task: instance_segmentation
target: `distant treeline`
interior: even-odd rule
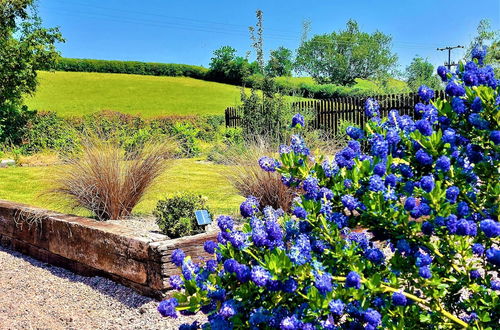
[[[57,71],[88,72],[109,73],[118,73],[159,76],[169,76],[176,77],[180,76],[189,77],[200,79],[205,79],[208,69],[204,67],[184,64],[158,63],[153,63],[133,61],[103,60],[89,59],[60,58],[53,68]]]
[[[111,73],[117,73],[160,76],[183,77],[188,77],[212,81],[217,81],[222,83],[235,84],[231,80],[225,81],[219,77],[216,80],[209,69],[199,66],[183,64],[159,63],[155,63],[132,61],[103,60],[89,59],[60,58],[52,69],[59,71],[86,72]],[[290,82],[285,79],[275,80],[276,88],[284,94],[300,96],[308,98],[322,99],[338,97],[368,95],[377,93],[378,92],[347,86],[341,86],[333,84],[299,83]],[[258,86],[262,81],[262,75],[258,74],[254,74],[243,78],[243,84],[247,87]]]

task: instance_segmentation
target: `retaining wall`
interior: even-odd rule
[[[63,267],[80,274],[88,276],[104,276],[136,290],[142,294],[160,299],[166,295],[171,288],[168,279],[170,275],[180,273],[169,257],[174,249],[180,248],[195,259],[199,257],[210,257],[203,251],[203,243],[207,240],[216,240],[216,234],[202,234],[170,240],[164,235],[153,233],[140,233],[120,225],[97,221],[92,219],[59,213],[8,201],[0,200],[0,244],[55,266]]]

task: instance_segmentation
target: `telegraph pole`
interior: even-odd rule
[[[443,51],[447,50],[448,52],[448,62],[445,62],[445,65],[450,71],[452,66],[456,66],[458,64],[454,62],[452,64],[451,61],[451,50],[458,48],[464,48],[464,46],[459,45],[452,47],[450,47],[450,46],[442,48],[437,48],[438,51]]]

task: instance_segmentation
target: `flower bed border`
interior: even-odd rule
[[[171,288],[168,277],[179,272],[170,259],[171,252],[179,247],[194,258],[199,257],[210,257],[203,251],[203,242],[216,239],[216,233],[202,234],[176,239],[169,239],[164,235],[153,233],[145,235],[120,225],[97,221],[92,219],[59,213],[9,201],[0,200],[0,244],[50,264],[68,269],[76,273],[87,276],[103,276],[129,287],[144,295],[160,299],[167,295]]]

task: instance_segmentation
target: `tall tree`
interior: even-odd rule
[[[302,43],[297,52],[296,65],[298,70],[310,74],[318,83],[333,83],[345,85],[350,85],[354,83],[356,78],[365,78],[372,79],[384,75],[393,67],[397,60],[397,56],[391,52],[391,37],[378,31],[371,34],[360,31],[358,23],[353,20],[349,20],[346,25],[346,29],[328,34],[316,35],[309,40]]]
[[[236,49],[229,46],[223,46],[214,51],[214,55],[211,59],[209,66],[209,72],[208,74],[210,78],[216,81],[234,84],[241,84],[244,78],[250,74],[255,73],[254,71],[258,70],[258,65],[253,63],[249,63],[246,58],[236,55]]]
[[[266,72],[272,77],[287,76],[291,76],[293,68],[292,51],[284,47],[279,47],[276,49],[271,51],[269,60],[266,66]]]
[[[441,87],[440,79],[436,76],[434,68],[432,64],[428,60],[423,58],[419,56],[415,56],[412,61],[406,68],[405,73],[406,80],[409,88],[413,91],[417,91],[421,85],[426,85],[431,88],[436,89]]]
[[[34,93],[37,86],[37,69],[48,69],[54,64],[59,55],[55,47],[55,43],[64,41],[61,34],[57,28],[43,28],[41,20],[36,13],[36,0],[0,0],[0,141],[8,138],[15,140],[15,134],[22,122],[24,108],[21,106],[24,95]]]

